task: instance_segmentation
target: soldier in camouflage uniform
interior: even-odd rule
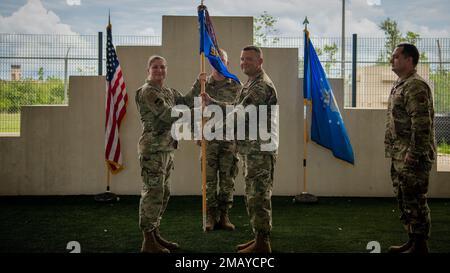
[[[272,213],[271,200],[273,184],[273,176],[277,153],[277,149],[266,151],[261,151],[261,145],[270,141],[263,141],[258,134],[258,140],[248,140],[249,134],[246,134],[246,139],[237,141],[238,152],[243,156],[246,199],[247,210],[252,228],[255,235],[255,239],[243,244],[237,246],[239,253],[270,253],[271,249],[269,236],[272,228]],[[278,104],[276,88],[271,80],[262,68],[263,58],[262,50],[258,47],[254,46],[248,46],[242,49],[240,63],[242,71],[249,77],[242,89],[239,97],[234,104],[241,105],[245,107],[250,105],[259,106],[268,106],[267,128],[270,128],[270,106]],[[210,98],[207,94],[203,94],[203,98],[207,104],[211,103],[215,103],[224,107],[226,104]],[[249,119],[246,118],[246,129],[249,125]]]
[[[392,158],[391,169],[391,176],[401,215],[401,219],[408,233],[409,241],[400,246],[392,246],[388,249],[390,253],[428,253],[427,241],[430,234],[430,210],[427,203],[427,196],[430,170],[435,159],[434,118],[433,100],[430,88],[426,82],[417,74],[415,69],[419,59],[419,52],[413,44],[401,43],[395,49],[391,58],[392,69],[399,78],[394,84],[389,98],[385,138],[385,145],[386,157]]]
[[[206,230],[211,232],[215,228],[221,228],[227,230],[234,230],[235,226],[230,222],[228,211],[232,207],[233,201],[234,184],[238,171],[238,163],[239,159],[236,152],[235,141],[219,140],[206,141],[206,195],[207,215]],[[237,98],[241,88],[241,84],[231,79],[225,77],[212,67],[212,74],[207,78],[205,92],[218,101],[233,103]],[[200,83],[197,79],[191,90],[186,96],[186,98],[192,98],[200,95]],[[226,51],[220,49],[219,54],[224,64],[228,67],[228,59]],[[189,101],[191,109],[193,106],[193,99]]]
[[[174,151],[178,143],[171,137],[171,126],[178,118],[171,117],[171,111],[172,107],[178,104],[184,104],[184,98],[179,92],[164,85],[164,81],[166,77],[167,62],[162,56],[150,56],[148,63],[148,77],[144,85],[137,90],[135,99],[143,130],[142,134],[139,140],[138,150],[143,186],[140,202],[139,213],[139,224],[144,238],[141,251],[153,253],[168,253],[172,250],[179,248],[178,244],[173,242],[168,241],[161,237],[159,231],[160,221],[167,206],[170,195],[170,177],[173,167]]]

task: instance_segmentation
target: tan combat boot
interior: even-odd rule
[[[208,208],[207,211],[207,217],[206,228],[205,226],[206,231],[210,231],[214,230],[214,228],[216,224],[216,209],[214,208]]]
[[[232,231],[235,230],[235,225],[234,225],[230,222],[228,214],[228,210],[222,210],[221,213],[219,223],[218,223],[221,228],[223,229]]]
[[[159,228],[156,228],[155,233],[155,237],[158,243],[162,246],[166,248],[171,251],[176,250],[180,248],[178,243],[169,241],[163,238],[160,233]]]
[[[427,241],[423,235],[415,235],[415,238],[413,239],[411,247],[407,250],[401,253],[410,253],[415,254],[424,255],[429,253],[429,249],[428,246]]]
[[[255,242],[246,248],[243,249],[238,251],[238,253],[271,253],[271,249],[269,236],[258,233],[256,236],[256,238]]]
[[[144,253],[170,253],[170,251],[166,248],[160,245],[157,241],[155,237],[155,231],[151,231],[153,232],[143,232],[143,235],[144,239],[142,245],[141,252]]]
[[[413,241],[412,234],[409,234],[409,240],[405,243],[403,245],[397,246],[390,246],[388,250],[388,253],[401,253],[410,249],[413,243]]]
[[[252,239],[252,240],[242,244],[237,245],[237,250],[242,250],[246,248],[255,243],[255,239]]]

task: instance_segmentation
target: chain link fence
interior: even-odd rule
[[[42,35],[20,34],[0,34],[0,134],[18,133],[20,129],[20,107],[24,105],[59,104],[67,104],[68,80],[69,75],[104,75],[106,39],[100,32],[99,35]],[[393,82],[396,78],[395,74],[391,71],[384,38],[347,37],[344,42],[345,46],[345,58],[342,58],[342,39],[338,37],[310,37],[329,78],[344,78],[345,107],[386,109],[389,91]],[[436,115],[436,137],[441,155],[449,155],[446,163],[450,166],[450,38],[420,38],[416,44],[421,54],[418,70],[419,74],[429,82],[433,90]],[[303,61],[304,37],[259,37],[254,43],[266,47],[298,48],[299,56],[299,77],[303,78]],[[114,45],[161,45],[161,36],[113,36]]]
[[[102,34],[96,35],[44,35],[22,34],[0,34],[0,135],[19,133],[20,129],[20,107],[26,105],[68,104],[68,78],[72,75],[98,75],[105,74],[104,68],[106,64],[104,49],[106,48],[106,39]],[[114,45],[160,45],[162,39],[158,36],[113,36]]]

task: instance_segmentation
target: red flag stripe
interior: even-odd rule
[[[112,44],[112,39],[111,30],[107,29],[108,32],[107,37],[107,79],[106,96],[105,109],[106,113],[105,128],[105,158],[111,171],[115,172],[121,170],[123,167],[120,141],[119,136],[119,129],[122,121],[126,113],[126,109],[128,102],[128,97],[122,71],[113,45]]]

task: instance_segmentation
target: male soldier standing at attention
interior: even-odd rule
[[[425,254],[429,251],[427,243],[430,233],[430,210],[427,203],[427,195],[430,171],[435,158],[436,146],[434,136],[434,114],[432,94],[429,85],[416,73],[416,68],[419,58],[419,52],[414,45],[407,43],[400,43],[394,50],[391,61],[393,71],[399,78],[394,84],[389,97],[385,138],[385,145],[386,157],[392,158],[391,169],[391,176],[401,215],[401,219],[408,233],[409,241],[400,246],[390,246],[389,253],[420,253]]]
[[[207,211],[208,215],[206,225],[206,231],[211,231],[215,228],[221,228],[227,230],[234,230],[235,226],[230,222],[228,213],[233,203],[233,197],[235,178],[238,172],[238,160],[235,142],[228,140],[214,140],[206,141],[206,159],[207,163],[206,168],[206,193]],[[241,89],[241,84],[220,74],[216,69],[212,68],[212,73],[206,81],[206,93],[216,100],[229,103],[233,103],[237,98]],[[189,105],[192,101],[191,109],[193,106],[193,97],[200,95],[200,83],[197,79],[192,89],[186,96],[189,100]],[[220,49],[219,54],[223,63],[228,67],[228,57],[226,51]]]
[[[246,140],[237,140],[238,152],[243,156],[246,199],[247,210],[253,230],[255,235],[255,239],[238,246],[238,253],[271,253],[270,238],[269,238],[272,227],[272,214],[271,199],[273,183],[273,176],[277,152],[277,146],[270,150],[262,150],[261,145],[270,142],[261,139],[260,134],[256,140],[250,140],[246,133]],[[241,91],[239,98],[234,104],[245,107],[254,105],[257,109],[260,106],[268,106],[267,128],[270,128],[271,116],[270,107],[278,104],[277,93],[274,84],[262,68],[263,60],[263,54],[261,48],[253,46],[246,46],[241,52],[240,62],[241,70],[249,77]],[[205,92],[202,96],[206,104],[214,103],[225,107],[226,103],[217,101],[213,99]],[[206,80],[206,76],[200,73],[200,80]],[[246,128],[249,128],[249,119],[245,118]]]

